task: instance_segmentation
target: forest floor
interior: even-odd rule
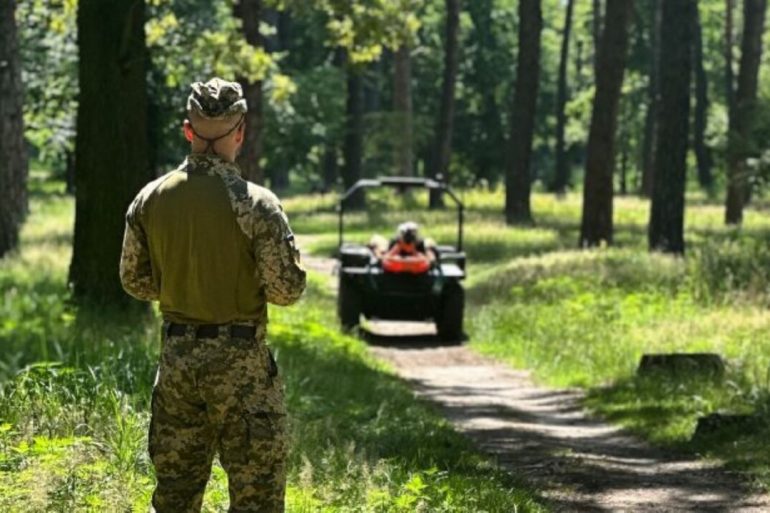
[[[361,333],[375,356],[391,365],[399,377],[406,381],[418,397],[435,404],[456,429],[465,435],[501,467],[538,490],[554,510],[574,512],[625,511],[770,512],[770,498],[717,461],[698,458],[684,452],[654,447],[617,426],[601,421],[584,408],[585,391],[575,388],[553,388],[536,385],[529,371],[516,369],[462,346],[444,346],[436,339],[434,326],[428,323],[368,321]],[[336,270],[336,260],[317,256],[303,257],[307,268],[331,276]],[[328,280],[329,289],[335,287],[334,280]]]

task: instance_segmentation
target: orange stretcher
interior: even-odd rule
[[[387,256],[382,259],[382,267],[385,272],[396,273],[400,273],[423,274],[429,271],[431,264],[427,258],[410,256],[403,257],[399,256]]]

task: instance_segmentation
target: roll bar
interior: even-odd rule
[[[352,198],[355,193],[362,189],[371,188],[390,187],[402,189],[411,188],[426,188],[430,190],[438,190],[447,195],[451,198],[457,207],[458,215],[458,231],[457,250],[462,252],[463,242],[464,205],[453,191],[444,183],[431,178],[403,177],[394,177],[381,177],[374,179],[360,179],[346,191],[340,200],[338,208],[339,216],[339,247],[342,247],[344,236],[344,216],[346,203]]]

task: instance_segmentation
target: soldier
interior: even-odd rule
[[[283,512],[286,474],[286,416],[282,383],[274,358],[265,343],[268,302],[286,306],[298,300],[305,287],[306,279],[287,219],[275,194],[243,179],[234,161],[244,140],[244,119],[247,108],[240,85],[215,78],[206,83],[194,83],[187,104],[188,118],[184,123],[184,133],[193,150],[179,168],[146,185],[128,208],[120,273],[125,291],[142,301],[158,300],[163,317],[161,358],[152,398],[152,417],[149,432],[149,452],[158,478],[152,501],[154,512],[199,512],[215,452],[229,477],[230,512]]]

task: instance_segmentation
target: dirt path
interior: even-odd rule
[[[375,355],[392,363],[399,375],[410,383],[418,396],[436,403],[455,427],[475,441],[477,445],[496,459],[501,466],[530,482],[550,500],[557,511],[617,511],[640,512],[685,511],[770,512],[770,500],[765,496],[752,493],[738,477],[709,463],[665,453],[623,433],[619,429],[589,418],[580,405],[581,391],[550,389],[534,386],[527,372],[514,370],[477,355],[464,347],[438,347],[414,348],[380,346],[371,348]]]
[[[645,512],[685,511],[700,512],[770,512],[770,497],[750,491],[741,479],[714,464],[657,450],[611,426],[590,418],[581,406],[582,391],[543,388],[534,385],[528,372],[515,370],[478,355],[463,346],[436,347],[432,327],[417,323],[370,323],[372,351],[376,356],[391,363],[398,374],[410,383],[417,395],[438,405],[453,425],[499,462],[502,467],[532,483],[552,504],[557,511],[582,512],[604,511]],[[324,269],[333,267],[315,258],[313,268]]]

